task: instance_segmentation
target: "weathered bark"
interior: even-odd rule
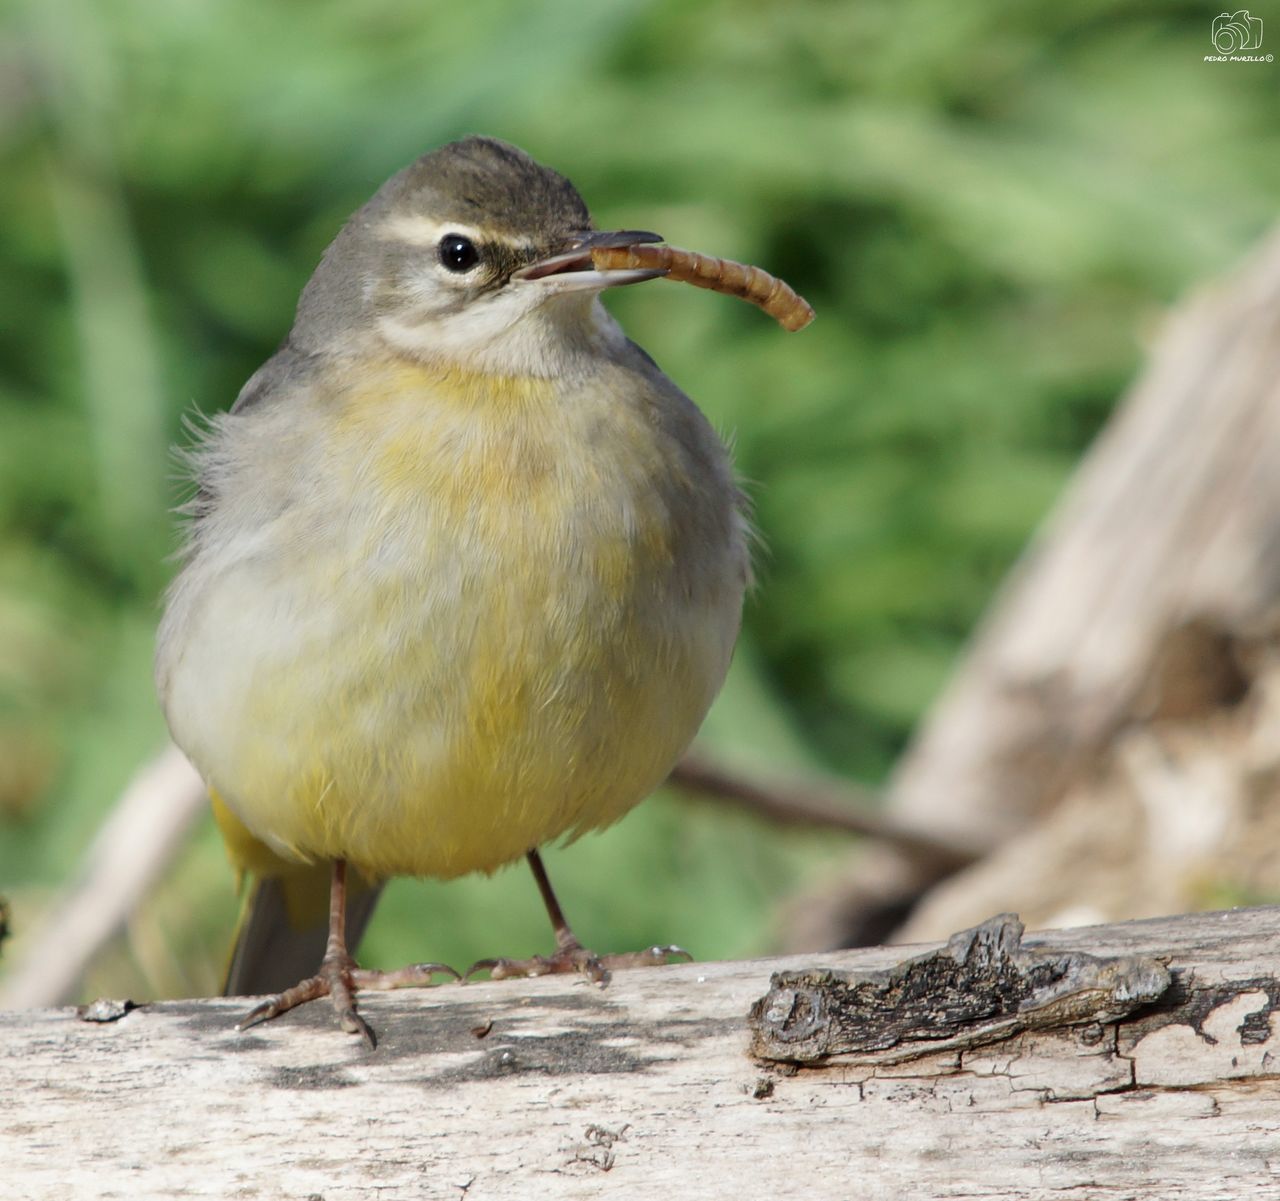
[[[906,958],[899,948],[760,962],[691,965],[618,974],[606,990],[560,977],[362,997],[382,1040],[376,1053],[335,1029],[330,1012],[318,1004],[243,1035],[232,1030],[244,1001],[168,1002],[136,1008],[115,1022],[87,1023],[70,1010],[0,1012],[0,1197],[30,1199],[191,1197],[488,1198],[800,1196],[869,1198],[1148,1196],[1165,1200],[1272,1195],[1280,1185],[1280,1092],[1273,1025],[1280,991],[1274,968],[1280,913],[1258,909],[1031,936],[1026,947],[1059,961],[1065,952],[1157,958],[1172,981],[1156,1000],[1120,1018],[1025,1032],[886,1065],[847,1053],[803,1067],[751,1059],[747,1013],[777,971],[889,969]]]
[[[897,937],[934,937],[999,909],[1016,909],[1032,924],[1058,924],[1188,910],[1231,896],[1280,896],[1280,424],[1280,238],[1277,234],[1228,280],[1196,295],[1169,319],[1145,372],[1085,459],[1070,489],[1015,572],[889,784],[887,812],[899,825],[986,846],[991,856],[936,892]],[[884,905],[905,907],[942,875],[887,850],[851,868],[848,886],[801,908],[791,946],[857,935]]]
[[[952,936],[943,947],[908,959],[890,969],[844,971],[824,967],[774,973],[769,992],[754,1004],[749,1015],[752,1054],[761,1059],[794,1064],[826,1064],[836,1061],[864,1064],[895,1064],[946,1051],[966,1051],[1035,1030],[1111,1023],[1161,999],[1172,987],[1172,975],[1162,963],[1142,955],[1105,956],[1028,948],[1022,941],[1024,926],[1014,915],[1004,914]]]

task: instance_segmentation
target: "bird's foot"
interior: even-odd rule
[[[678,961],[692,961],[693,956],[681,947],[670,945],[655,945],[635,952],[600,955],[583,947],[576,939],[564,940],[556,952],[549,956],[535,955],[525,959],[498,958],[482,959],[473,964],[463,976],[464,981],[483,971],[488,971],[490,979],[498,980],[516,977],[534,977],[548,974],[577,973],[596,983],[606,984],[613,970],[640,967],[664,966],[674,959]]]
[[[341,1028],[347,1033],[360,1034],[371,1051],[376,1047],[376,1037],[372,1029],[356,1010],[355,995],[359,990],[387,990],[405,987],[430,986],[434,974],[446,974],[456,980],[460,978],[455,969],[439,963],[416,964],[392,971],[361,969],[348,954],[326,955],[317,974],[280,993],[268,997],[248,1013],[236,1026],[241,1031],[274,1018],[298,1006],[325,996],[330,998]]]

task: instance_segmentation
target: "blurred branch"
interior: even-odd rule
[[[847,784],[809,779],[764,781],[744,776],[696,751],[688,753],[670,774],[669,783],[698,796],[732,803],[776,824],[809,826],[838,830],[886,842],[908,857],[953,871],[973,861],[978,850],[963,845],[959,840],[946,840],[916,829],[872,809],[873,795]]]
[[[172,746],[138,771],[114,807],[89,850],[78,875],[42,925],[21,938],[18,958],[0,993],[0,1007],[23,1008],[65,1003],[72,997],[85,970],[102,947],[123,929],[132,911],[172,864],[205,803],[205,786],[180,751]]]

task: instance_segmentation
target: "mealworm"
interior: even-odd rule
[[[599,269],[649,269],[665,271],[668,279],[738,297],[756,305],[790,331],[801,330],[814,319],[813,308],[785,282],[757,267],[673,247],[648,244],[637,244],[632,246],[596,248],[591,251],[593,265]]]

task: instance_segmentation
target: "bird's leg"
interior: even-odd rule
[[[333,861],[330,890],[329,931],[325,952],[317,974],[282,992],[269,997],[247,1014],[237,1027],[242,1030],[276,1017],[293,1008],[326,995],[330,997],[342,1028],[349,1033],[359,1033],[372,1048],[377,1043],[372,1030],[356,1011],[353,976],[356,966],[346,947],[346,860],[337,859]]]
[[[346,861],[338,858],[333,862],[330,892],[329,931],[325,952],[317,974],[280,993],[270,996],[248,1013],[236,1028],[242,1030],[276,1017],[300,1005],[327,995],[332,1003],[342,1029],[349,1033],[360,1034],[371,1050],[376,1047],[376,1037],[372,1029],[356,1010],[355,995],[359,989],[389,989],[430,984],[434,973],[444,973],[458,979],[458,973],[446,965],[435,963],[416,964],[394,971],[360,969],[346,947]]]
[[[664,965],[672,958],[689,960],[693,957],[681,947],[655,945],[636,952],[600,956],[582,946],[572,930],[555,895],[538,851],[532,849],[526,856],[555,933],[557,949],[551,956],[536,955],[526,959],[495,958],[479,960],[464,974],[468,979],[475,973],[487,970],[492,979],[536,976],[555,973],[579,972],[594,982],[606,983],[612,969]]]

